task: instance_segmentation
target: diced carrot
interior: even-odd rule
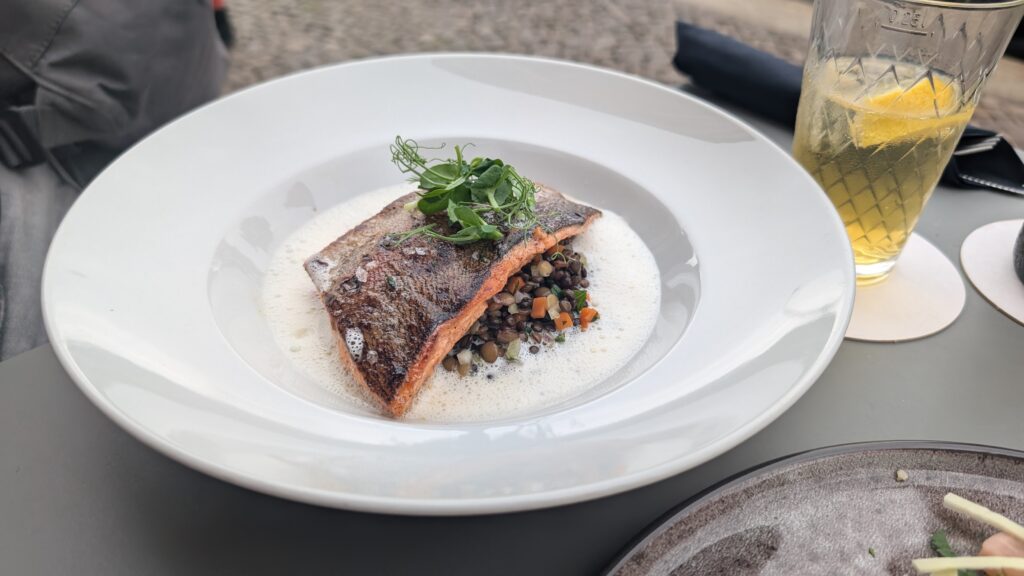
[[[539,297],[533,298],[532,303],[531,318],[538,319],[542,319],[546,315],[547,309],[547,297]]]
[[[556,330],[561,331],[572,327],[573,323],[571,315],[567,312],[561,312],[558,317],[554,319],[554,323]]]
[[[555,245],[550,248],[545,252],[545,256],[550,257],[557,253],[562,252],[564,248],[561,244],[556,243]]]
[[[599,315],[596,309],[588,307],[584,307],[580,312],[580,325],[582,330],[586,330],[591,322]]]
[[[524,284],[524,282],[521,277],[517,276],[513,276],[508,282],[505,288],[505,291],[511,294],[515,294]]]

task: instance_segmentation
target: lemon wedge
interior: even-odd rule
[[[908,89],[895,88],[867,98],[856,104],[848,101],[836,100],[836,104],[848,110],[850,122],[850,133],[855,145],[862,148],[877,146],[908,140],[916,140],[929,137],[939,137],[943,131],[961,128],[970,118],[972,109],[956,111],[959,100],[957,88],[949,83],[938,82],[934,85],[925,78]]]
[[[935,86],[926,79],[922,79],[907,90],[896,88],[868,98],[866,103],[869,108],[897,113],[909,114],[934,113],[937,108],[940,112],[953,110],[957,102],[957,94],[954,86],[949,82],[938,81]]]

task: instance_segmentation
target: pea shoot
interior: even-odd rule
[[[398,136],[390,147],[392,161],[403,173],[410,174],[410,181],[417,182],[419,198],[412,207],[425,215],[446,214],[454,232],[450,234],[443,234],[437,230],[436,224],[428,224],[403,233],[396,238],[398,244],[412,237],[422,235],[460,245],[484,240],[499,241],[510,231],[531,229],[537,225],[536,206],[536,185],[522,176],[511,166],[498,159],[477,157],[467,162],[463,155],[464,147],[454,146],[455,158],[429,161],[420,154],[421,149],[439,150],[444,147],[430,148],[421,147],[416,141]]]

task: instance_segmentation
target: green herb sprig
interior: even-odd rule
[[[932,534],[930,541],[930,546],[935,553],[942,557],[956,557],[958,556],[952,548],[944,530],[938,530]],[[979,576],[978,572],[971,570],[958,570],[958,576]]]
[[[420,154],[421,149],[441,149],[421,147],[416,141],[397,136],[391,147],[392,161],[402,172],[411,175],[411,181],[417,182],[420,189],[415,208],[426,215],[445,213],[456,232],[448,235],[438,232],[432,223],[406,232],[397,238],[398,244],[414,236],[424,235],[456,244],[466,244],[483,240],[500,241],[509,231],[531,229],[537,225],[536,208],[536,185],[522,176],[511,166],[498,159],[477,157],[467,162],[463,156],[464,147],[454,146],[455,158],[429,161]]]
[[[588,306],[587,295],[588,297],[587,291],[583,290],[578,290],[574,292],[574,307],[575,311],[579,312],[580,311]]]

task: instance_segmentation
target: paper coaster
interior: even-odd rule
[[[963,243],[961,251],[961,262],[964,270],[971,282],[981,295],[996,308],[1019,323],[1024,324],[1024,285],[1016,275],[1013,266],[1013,248],[1024,221],[1019,219],[992,223],[981,227],[971,233]]]
[[[965,286],[954,264],[931,243],[916,234],[911,236],[896,265],[886,280],[876,284],[857,287],[853,314],[845,337],[856,340],[883,342],[896,342],[917,339],[937,333],[951,324],[961,314],[966,298]]]

